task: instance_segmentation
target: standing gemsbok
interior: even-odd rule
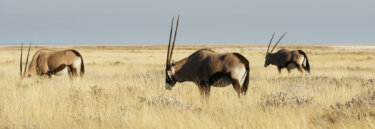
[[[178,82],[183,82],[187,81],[194,82],[198,86],[201,96],[205,98],[208,101],[211,86],[220,87],[224,87],[232,84],[239,98],[241,94],[245,95],[248,88],[249,82],[249,74],[250,70],[249,65],[249,61],[245,57],[240,54],[236,53],[218,53],[214,51],[207,49],[202,49],[195,52],[189,56],[181,60],[174,63],[171,63],[177,32],[179,22],[179,18],[177,19],[177,23],[172,46],[171,47],[171,42],[173,29],[173,25],[174,17],[172,20],[168,48],[166,66],[165,73],[166,71],[166,82],[165,89],[171,90],[174,85]]]
[[[310,67],[308,59],[306,54],[302,50],[298,50],[290,51],[286,49],[282,49],[275,53],[272,53],[275,48],[280,41],[285,35],[286,33],[283,34],[274,46],[271,51],[272,52],[269,52],[269,48],[275,35],[275,33],[274,33],[271,38],[270,42],[267,49],[267,53],[266,54],[264,67],[266,67],[271,64],[277,66],[279,73],[281,73],[281,69],[285,68],[289,71],[287,72],[290,73],[291,69],[297,68],[300,72],[303,72],[302,68],[306,71],[310,73]]]
[[[46,75],[50,77],[51,75],[55,75],[69,73],[69,77],[76,76],[77,76],[80,70],[80,74],[81,78],[84,73],[84,65],[82,57],[80,53],[75,50],[70,49],[58,51],[43,49],[36,52],[33,57],[28,68],[27,67],[31,43],[30,44],[26,61],[26,65],[24,69],[24,72],[22,74],[22,53],[23,43],[21,46],[20,68],[20,73],[21,77],[37,75]]]

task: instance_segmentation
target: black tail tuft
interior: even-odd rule
[[[247,73],[246,74],[245,80],[242,86],[242,94],[245,95],[246,95],[247,90],[248,88],[250,76],[249,77],[250,69],[249,62],[245,57],[238,53],[231,53],[238,57],[245,66],[246,68]]]
[[[302,67],[307,71],[308,71],[309,74],[310,72],[310,67],[307,55],[305,54],[306,53],[301,50],[298,50],[299,53],[303,55],[304,55],[304,56],[306,60],[306,66],[303,65],[303,63],[302,63]]]
[[[83,76],[85,72],[83,59],[81,56],[81,63],[80,76],[82,77]]]

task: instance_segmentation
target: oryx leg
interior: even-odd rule
[[[73,76],[72,73],[73,75],[72,70],[70,66],[66,67],[68,68],[68,74],[70,78]]]
[[[78,69],[72,65],[69,65],[70,73],[69,71],[70,75],[69,73],[70,77],[76,77],[78,74]]]
[[[246,72],[247,72],[245,67],[243,66],[238,66],[233,68],[230,74],[231,78],[231,81],[234,88],[238,94],[238,97],[240,97],[242,90],[241,86],[244,82],[246,76]]]
[[[279,74],[281,74],[281,69],[283,68],[279,66],[277,67],[278,69]]]
[[[72,69],[74,77],[75,76],[77,76],[80,70],[80,67],[82,63],[81,58],[76,58],[72,65]]]
[[[287,68],[288,74],[292,73],[291,72],[291,69],[289,68]]]
[[[303,73],[303,71],[302,66],[305,60],[305,57],[304,56],[300,56],[297,60],[296,62],[296,66],[299,71],[299,72]]]
[[[210,90],[211,86],[206,83],[202,83],[198,86],[201,96],[201,98],[205,101],[206,101],[207,104],[209,100]]]
[[[37,66],[38,75],[43,75],[41,76],[48,75],[50,77],[51,77],[50,72],[50,68],[48,64],[48,61],[44,58],[39,58],[38,56],[37,61],[37,62],[36,66],[37,64],[36,68]]]
[[[239,98],[240,98],[241,93],[242,89],[241,91],[241,86],[238,80],[237,79],[233,79],[231,80],[232,82],[233,87],[237,93]]]
[[[298,64],[296,66],[299,72],[303,73],[302,66]]]
[[[72,67],[71,70],[72,68],[72,74],[73,76],[77,76],[78,75],[78,71],[77,68]]]
[[[49,75],[47,76],[51,77],[51,74],[49,70],[48,66],[43,66],[45,67],[39,67],[40,76],[41,75]]]

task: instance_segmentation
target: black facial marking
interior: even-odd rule
[[[168,83],[172,85],[176,83],[176,82],[173,76],[169,76],[168,73],[168,72],[171,68],[170,64],[169,66],[168,64],[165,72],[166,76],[166,83]]]

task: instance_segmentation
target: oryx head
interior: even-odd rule
[[[174,16],[172,19],[171,27],[170,31],[170,35],[168,47],[167,57],[165,73],[166,75],[166,82],[165,87],[167,90],[171,90],[176,83],[176,81],[174,77],[175,71],[174,66],[175,64],[171,62],[174,48],[175,43],[176,39],[177,32],[179,21],[179,16],[178,16],[174,38],[172,46],[171,45],[172,36],[173,30]]]
[[[22,67],[23,69],[22,64],[22,55],[23,43],[21,44],[21,48],[20,63],[20,74],[21,78],[25,77],[28,63],[30,49],[31,47],[31,41],[30,43],[27,55],[26,62],[23,74],[22,71]],[[28,76],[30,76],[29,74]]]
[[[273,34],[270,41],[267,49],[267,53],[266,54],[264,67],[266,67],[271,64],[271,60],[270,55],[273,51],[277,45],[286,34],[286,33],[283,34],[274,46],[270,52],[269,53],[269,48],[275,35],[275,33],[273,33]]]

